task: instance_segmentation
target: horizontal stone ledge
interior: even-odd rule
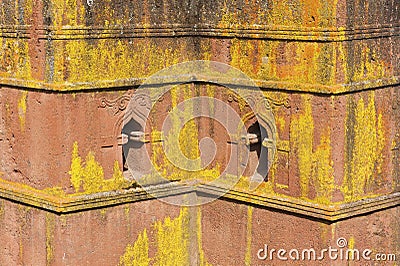
[[[171,195],[171,191],[174,191],[173,195],[191,192],[191,190],[181,186],[179,187],[174,183],[155,185],[146,190],[140,187],[135,188],[101,192],[90,194],[81,193],[71,194],[66,194],[58,195],[48,191],[36,189],[27,185],[4,180],[0,180],[0,198],[20,203],[59,214],[83,211],[96,208],[109,207],[115,205],[139,201],[154,198],[147,192],[156,193],[161,197],[163,197]]]
[[[64,26],[59,28],[48,26],[37,26],[35,27],[27,25],[16,26],[10,25],[4,25],[0,27],[0,37],[9,38],[31,38],[47,40],[97,39],[120,38],[153,37],[169,37],[192,36],[239,38],[269,39],[286,40],[313,41],[332,42],[400,36],[400,24],[370,25],[366,25],[351,29],[340,27],[323,28],[317,27],[305,27],[299,28],[276,25],[250,25],[252,26],[233,25],[230,27],[222,27],[217,25],[201,24],[194,25],[176,24],[168,25],[150,25],[126,26],[94,27],[76,26],[78,27]]]
[[[0,183],[0,198],[16,202],[59,214],[64,214],[85,211],[96,208],[105,208],[117,205],[130,203],[157,198],[169,197],[196,192],[201,197],[207,196],[215,198],[219,197],[234,200],[240,202],[253,204],[263,207],[270,208],[310,218],[319,219],[329,222],[346,219],[359,215],[370,213],[400,205],[400,192],[363,199],[354,202],[331,204],[332,205],[314,203],[314,202],[282,195],[256,195],[246,192],[203,184],[199,181],[196,186],[191,186],[183,183],[175,182],[150,186],[145,189],[140,187],[113,191],[102,192],[91,194],[69,194],[57,195],[25,185],[1,180]]]
[[[369,213],[393,207],[400,206],[400,192],[375,197],[371,198],[367,198],[352,202],[327,205],[311,202],[296,198],[271,196],[259,196],[239,191],[230,190],[223,196],[226,198],[253,204],[264,207],[276,209],[308,217],[324,220],[328,222],[335,222],[333,221],[348,219],[352,217]],[[206,193],[220,193],[221,189],[219,188],[207,186],[202,186],[197,190]]]
[[[91,82],[67,83],[49,83],[40,81],[10,78],[0,78],[0,85],[20,88],[26,90],[36,90],[56,92],[62,93],[65,92],[106,91],[120,90],[129,87],[137,87],[145,83],[149,86],[157,86],[169,84],[179,84],[185,82],[202,82],[226,86],[241,87],[245,84],[249,84],[249,80],[235,79],[226,78],[222,79],[218,77],[201,77],[194,74],[187,75],[162,77],[157,80],[153,79],[152,83],[146,82],[146,78],[134,78],[115,80],[102,80]],[[356,92],[391,86],[396,86],[400,84],[400,76],[394,76],[392,77],[345,84],[326,85],[322,84],[296,83],[283,81],[265,80],[261,80],[253,79],[254,85],[262,89],[293,92],[301,92],[323,94],[331,95]]]

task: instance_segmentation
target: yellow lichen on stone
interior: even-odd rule
[[[252,247],[252,234],[253,214],[253,207],[251,206],[247,206],[247,220],[246,243],[246,247],[245,260],[245,264],[246,266],[250,266],[251,265]]]
[[[23,20],[26,26],[27,25],[32,21],[30,20],[32,16],[33,10],[34,1],[32,0],[26,0],[24,1],[16,1],[16,3],[21,6],[19,6],[19,10],[23,9],[23,13],[22,11],[23,16]],[[16,11],[18,10],[17,8]]]
[[[285,119],[284,117],[280,115],[276,115],[275,118],[276,125],[280,132],[284,132],[285,127],[286,123]]]
[[[230,48],[231,64],[240,69],[252,78],[289,82],[298,85],[302,83],[318,84],[334,84],[336,68],[336,57],[337,43],[301,42],[289,42],[262,40],[243,40],[234,38],[231,42]],[[245,7],[238,12],[227,7],[223,8],[219,27],[226,29],[232,29],[246,27],[256,28],[261,25],[271,25],[283,30],[288,26],[300,33],[310,27],[334,27],[335,23],[337,0],[323,1],[302,0],[295,3],[285,0],[269,1],[267,8],[257,7],[253,9]],[[247,12],[256,16],[246,16]]]
[[[193,119],[182,126],[182,122],[186,118],[190,118],[193,108],[193,104],[185,103],[183,109],[178,111],[177,106],[181,100],[190,99],[192,90],[190,89],[189,85],[182,85],[178,87],[174,87],[170,90],[171,100],[171,111],[169,115],[171,123],[171,127],[165,134],[165,140],[163,146],[157,146],[153,153],[152,161],[157,163],[153,164],[160,173],[166,178],[174,180],[179,179],[188,179],[190,174],[187,170],[188,168],[192,168],[187,162],[198,159],[199,156],[197,138],[198,131],[196,123]]]
[[[356,251],[359,249],[355,249],[355,238],[352,236],[351,236],[348,241],[347,249],[346,254],[346,258],[349,260],[359,260],[361,256],[360,256],[359,252]]]
[[[100,215],[102,219],[106,219],[107,217],[107,209],[105,208],[103,208],[99,210],[100,214]]]
[[[185,102],[184,109],[184,113],[183,111],[182,116],[177,119],[188,121],[181,128],[180,123],[176,125],[180,128],[176,128],[180,132],[174,136],[178,136],[179,146],[184,156],[189,159],[192,160],[199,158],[200,154],[198,143],[198,127],[195,119],[190,119],[194,117],[193,116],[194,109],[195,107],[193,101]],[[185,85],[183,92],[185,100],[190,99],[195,96],[193,92],[193,85]],[[200,167],[200,160],[198,166],[196,167]]]
[[[300,84],[308,84],[331,85],[335,84],[336,72],[336,64],[337,44],[332,43],[304,42],[289,42],[285,43],[274,41],[260,41],[259,48],[258,58],[263,58],[262,62],[258,68],[253,70],[258,70],[257,78],[263,80],[269,80],[289,83],[293,86],[300,86]]]
[[[295,25],[300,23],[296,17],[295,11],[293,10],[293,6],[290,5],[287,0],[273,0],[275,1],[271,1],[270,6],[271,6],[271,10],[268,15],[268,21],[275,25],[282,25],[295,26]]]
[[[204,253],[202,241],[202,225],[201,223],[202,219],[201,208],[197,208],[197,217],[196,224],[197,236],[197,240],[199,255],[199,265],[202,266],[210,266],[213,264],[208,263]]]
[[[60,0],[58,1],[53,1],[52,4],[52,21],[54,26],[56,26],[56,28],[61,29],[61,28],[63,24],[63,17],[65,2],[64,0]]]
[[[231,64],[240,69],[249,76],[258,80],[281,82],[288,85],[292,88],[305,90],[338,92],[342,90],[348,90],[348,84],[356,84],[370,81],[381,83],[382,79],[389,78],[392,67],[390,61],[381,60],[380,50],[357,43],[350,45],[344,42],[299,42],[268,40],[246,40],[233,38],[230,47]],[[270,1],[267,11],[259,12],[265,19],[260,21],[262,25],[266,24],[284,30],[288,26],[303,38],[303,32],[312,30],[317,36],[310,35],[310,38],[336,38],[340,40],[345,40],[345,36],[337,36],[336,19],[338,0],[320,1],[304,0],[292,2],[292,1]],[[237,12],[226,7],[222,11],[222,16],[219,26],[225,29],[235,29],[245,25],[253,28],[258,26],[258,17],[249,20],[244,9]],[[329,29],[333,32],[322,35],[317,29]],[[244,18],[250,21],[244,23]],[[345,28],[339,28],[342,32]]]
[[[56,30],[60,30],[71,27],[77,27],[82,28],[88,25],[87,18],[88,20],[88,13],[92,13],[93,11],[88,5],[86,1],[67,0],[52,0],[48,7],[48,16],[52,18],[52,25]],[[109,0],[105,0],[100,3],[96,5],[96,10],[95,15],[98,19],[96,26],[99,27],[105,27],[117,25],[122,25],[130,22],[131,18],[130,16],[124,16],[124,21],[121,20],[121,16],[115,15],[115,9],[113,5],[113,1]],[[27,21],[26,24],[30,24]]]
[[[21,130],[24,130],[25,128],[26,115],[27,107],[27,99],[28,91],[22,91],[22,94],[19,100],[18,101],[18,113],[20,124]]]
[[[52,261],[54,257],[54,250],[53,243],[55,226],[54,215],[51,213],[47,213],[45,214],[46,216],[46,265],[51,265]]]
[[[93,152],[89,152],[87,156],[86,157],[85,166],[83,172],[83,188],[85,192],[89,193],[93,193],[98,192],[103,184],[104,178],[104,174],[102,166],[96,161]]]
[[[74,188],[76,193],[81,192],[82,188],[84,193],[93,193],[120,189],[126,186],[129,182],[124,179],[122,172],[119,167],[118,161],[115,161],[113,171],[113,177],[109,179],[104,179],[104,173],[103,168],[96,160],[93,152],[89,152],[86,157],[85,161],[82,161],[82,159],[79,155],[77,142],[74,142],[73,147],[71,162],[71,167],[69,172],[70,176],[70,180]]]
[[[115,161],[114,163],[113,174],[112,178],[104,181],[104,186],[103,184],[104,190],[110,191],[108,190],[115,190],[119,189],[123,187],[127,184],[127,180],[124,179],[123,173],[120,168],[118,161]]]
[[[133,245],[128,244],[128,245],[125,250],[125,252],[120,258],[119,266],[145,266],[149,265],[151,260],[150,260],[148,252],[149,248],[149,242],[146,229],[144,229],[144,231],[140,234],[139,235],[137,239]]]
[[[333,172],[333,162],[331,156],[331,146],[329,130],[327,134],[322,134],[321,138],[320,143],[317,147],[315,152],[312,154],[313,158],[313,164],[312,175],[314,183],[316,194],[315,200],[321,203],[330,204],[333,191],[334,191],[335,187]]]
[[[232,39],[230,48],[231,60],[230,65],[239,69],[247,75],[252,78],[256,78],[259,71],[262,60],[261,54],[266,50],[266,42],[252,42],[248,40],[237,39]]]
[[[56,196],[62,198],[67,196],[67,195],[64,190],[60,187],[54,187],[50,188],[46,188],[41,191],[45,192],[47,194],[54,196]]]
[[[316,72],[317,68],[317,59],[321,49],[319,43],[293,43],[295,55],[296,60],[291,65],[291,62],[283,63],[283,64],[288,70],[280,72],[284,74],[286,79],[290,81],[310,83],[316,83],[316,77],[320,74]],[[290,60],[290,54],[286,54],[285,60]],[[278,64],[277,68],[281,68],[280,64]]]
[[[31,76],[31,66],[30,61],[28,41],[25,39],[17,39],[3,38],[1,43],[2,47],[0,50],[0,76],[7,78],[29,79]]]
[[[78,4],[78,1],[74,0],[53,0],[51,3],[50,8],[53,25],[57,30],[61,30],[65,26],[72,26],[85,25],[85,8],[83,3]]]
[[[74,141],[73,148],[71,162],[71,168],[69,172],[70,176],[70,180],[75,190],[76,193],[80,190],[82,183],[83,170],[82,167],[82,160],[78,153],[78,143]]]
[[[350,249],[354,249],[355,245],[355,240],[353,236],[351,236],[348,241],[348,248]]]
[[[360,62],[355,68],[354,74],[352,78],[352,82],[358,82],[368,80],[374,80],[378,78],[381,78],[385,76],[385,68],[386,70],[385,63],[381,60],[380,60],[379,56],[374,50],[366,46],[359,48],[361,53],[360,57]]]
[[[4,204],[2,200],[0,200],[0,220],[4,218],[5,211],[4,208]]]
[[[157,251],[154,259],[155,265],[189,265],[189,223],[188,208],[182,208],[180,213],[178,217],[174,219],[168,217],[162,222],[157,222],[154,224],[154,228],[156,231],[156,243]]]
[[[77,0],[65,0],[65,8],[62,9],[63,12],[64,10],[64,15],[66,19],[66,24],[70,26],[76,26],[80,22],[82,23],[84,21],[80,21],[82,17],[84,16],[83,12],[79,12],[83,10],[81,9],[79,9],[77,5]]]
[[[355,112],[354,131],[354,136],[351,136],[352,140],[352,147],[351,160],[346,164],[347,169],[344,184],[342,189],[345,195],[345,199],[349,201],[359,199],[371,192],[373,183],[379,182],[378,178],[381,173],[381,167],[383,160],[383,155],[382,153],[385,142],[385,138],[383,130],[383,126],[382,115],[377,113],[375,105],[375,97],[374,92],[369,92],[368,103],[364,103],[364,99],[362,98],[358,100]]]
[[[167,265],[189,265],[189,212],[187,208],[183,207],[180,212],[178,217],[171,219],[169,216],[162,221],[157,221],[151,226],[155,229],[150,231],[155,233],[155,242],[150,242],[147,233],[146,228],[142,231],[133,245],[128,244],[123,255],[121,256],[119,265],[127,266],[134,265],[140,266],[149,264],[162,266]],[[156,251],[155,256],[151,258],[149,256],[149,249],[153,244]],[[209,265],[200,254],[200,265],[208,266]],[[197,219],[198,226],[199,228],[201,221]],[[199,245],[202,243],[198,241]]]
[[[119,80],[135,78],[143,78],[171,65],[178,63],[179,59],[179,52],[173,49],[176,44],[171,41],[170,45],[165,45],[163,49],[148,40],[136,40],[133,42],[126,39],[120,40],[104,39],[94,41],[78,40],[73,40],[69,41],[65,44],[54,43],[54,54],[62,55],[53,58],[54,69],[47,68],[47,77],[55,82],[67,83],[93,82]]]
[[[312,171],[313,158],[312,157],[313,149],[314,127],[314,123],[312,115],[311,102],[310,104],[311,99],[310,96],[303,96],[304,111],[300,114],[292,118],[290,129],[290,137],[293,144],[293,152],[297,154],[298,162],[299,177],[301,192],[301,197],[308,197],[309,189],[309,183]]]
[[[322,203],[330,203],[333,191],[335,187],[333,172],[333,162],[331,156],[331,146],[329,124],[324,128],[318,145],[314,145],[314,122],[312,113],[311,98],[307,95],[303,95],[303,112],[293,117],[290,126],[290,137],[292,144],[294,153],[297,154],[299,176],[301,192],[301,197],[304,199],[310,199],[310,185],[313,184],[316,192],[315,198],[311,199]]]
[[[222,7],[221,12],[222,15],[218,25],[221,29],[236,29],[261,26],[267,25],[273,27],[285,28],[290,27],[293,29],[297,29],[315,27],[322,27],[327,28],[336,26],[337,0],[322,1],[306,0],[288,1],[290,0],[271,0],[267,5],[255,4],[251,4],[245,5],[240,8],[233,8],[227,4]]]
[[[190,180],[202,177],[206,177],[214,179],[220,175],[220,167],[217,163],[214,168],[208,169],[202,166],[202,162],[200,157],[199,138],[199,127],[197,118],[194,117],[195,111],[195,98],[199,92],[193,85],[186,84],[174,87],[169,91],[171,98],[171,109],[169,113],[170,128],[163,132],[163,143],[152,143],[152,151],[151,160],[156,171],[166,180]],[[212,103],[209,107],[211,112],[215,111]],[[151,175],[145,177],[150,183],[152,179]],[[207,93],[213,94],[212,90],[206,89]]]

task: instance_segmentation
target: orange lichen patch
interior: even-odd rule
[[[193,8],[203,8],[199,14],[199,24],[191,25],[192,21],[186,21],[184,16],[169,11],[167,7],[172,8],[179,4],[169,4],[165,2],[160,6],[146,2],[133,4],[127,2],[127,8],[122,9],[112,0],[97,1],[93,8],[84,1],[68,0],[54,0],[46,6],[46,18],[40,17],[40,7],[35,8],[34,1],[28,0],[11,3],[12,13],[6,14],[6,7],[2,7],[0,17],[5,22],[8,15],[13,17],[8,20],[19,26],[50,23],[48,28],[21,29],[24,38],[2,37],[0,53],[0,75],[9,84],[44,89],[64,90],[69,89],[84,89],[137,84],[154,72],[172,64],[195,58],[208,59],[219,53],[212,52],[200,42],[200,50],[192,49],[190,40],[174,36],[174,29],[178,27],[180,33],[194,34],[197,26],[210,28],[198,32],[224,36],[224,29],[229,37],[236,36],[241,39],[232,39],[231,56],[233,65],[237,66],[251,77],[266,81],[285,82],[298,89],[316,92],[340,92],[350,90],[348,86],[363,86],[358,84],[372,80],[379,84],[392,84],[399,79],[388,74],[394,67],[384,60],[383,51],[375,48],[375,40],[345,42],[349,30],[337,25],[338,21],[345,19],[344,10],[338,10],[338,5],[343,7],[348,4],[334,0],[323,1],[303,0],[279,0],[247,2],[223,2],[215,3],[223,9],[217,12],[210,7],[210,3],[193,5]],[[143,36],[150,36],[154,38],[136,38],[136,29]],[[158,29],[169,38],[155,38],[159,36]],[[19,36],[19,30],[13,29],[11,33]],[[325,85],[330,87],[323,89],[317,85]],[[156,30],[146,32],[154,26]],[[39,42],[34,41],[41,34]],[[297,38],[303,42],[293,42]],[[382,83],[381,78],[389,79]],[[47,73],[42,81],[43,72]],[[173,32],[165,32],[168,28]],[[223,48],[229,49],[229,44]],[[25,34],[32,35],[27,38]]]
[[[237,39],[233,39],[231,42],[230,52],[231,56],[231,65],[239,69],[252,78],[257,78],[257,74],[260,69],[262,61],[262,57],[260,56],[268,47],[268,43],[262,42]]]
[[[336,52],[335,44],[329,43],[324,43],[280,42],[272,42],[263,46],[266,48],[261,55],[265,59],[258,73],[258,78],[260,79],[282,81],[294,84],[300,84],[304,83],[330,85],[334,84],[336,72],[335,71],[335,50]]]
[[[319,25],[321,20],[323,20],[323,18],[320,13],[321,8],[322,4],[323,1],[305,0],[301,1],[300,2],[301,10],[302,10],[301,14],[302,20],[303,25],[312,26],[314,27]],[[331,16],[334,14],[328,14]],[[332,1],[326,1],[329,2],[334,2]]]
[[[231,40],[230,50],[231,64],[244,72],[249,76],[260,81],[283,82],[288,87],[298,89],[306,85],[315,92],[337,92],[349,90],[349,85],[353,86],[365,82],[374,82],[380,84],[391,79],[392,69],[391,62],[382,60],[382,50],[378,50],[372,43],[360,42],[349,43],[341,42],[309,42],[239,39],[235,38]],[[276,3],[271,3],[270,20],[277,20],[273,25],[279,25],[279,18],[284,17],[283,21],[295,24],[302,28],[309,24],[314,27],[324,27],[335,23],[331,15],[336,13],[337,1],[327,1],[332,3],[313,1],[301,1],[297,4],[287,4],[287,1],[280,1]],[[240,25],[240,16],[235,13],[227,13],[222,17],[221,24],[235,29],[235,25]],[[274,16],[274,12],[283,9]]]
[[[333,43],[299,42],[284,42],[260,40],[261,41],[253,41],[237,39],[233,39],[230,46],[231,64],[241,70],[247,75],[255,79],[260,80],[283,82],[297,86],[301,84],[326,85],[334,85],[336,80],[336,65],[337,45]]]

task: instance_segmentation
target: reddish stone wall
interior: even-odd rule
[[[270,249],[314,249],[318,252],[329,246],[336,248],[338,239],[345,238],[348,248],[371,249],[372,254],[395,254],[400,260],[399,215],[400,189],[400,113],[399,76],[400,58],[399,3],[395,1],[283,1],[279,0],[254,2],[242,1],[88,1],[38,0],[15,1],[2,1],[0,16],[0,120],[0,265],[245,265],[286,265],[287,261],[259,259],[257,255],[266,243]],[[244,119],[247,129],[262,118],[260,108],[251,110],[249,102],[254,88],[242,88],[248,99],[214,83],[212,74],[199,77],[196,72],[185,73],[200,80],[178,86],[159,99],[148,118],[156,127],[144,145],[149,152],[155,166],[171,183],[159,183],[143,188],[127,174],[122,152],[122,131],[124,115],[130,112],[128,104],[132,97],[141,93],[141,85],[149,76],[167,67],[191,60],[214,60],[239,69],[259,87],[262,97],[256,100],[265,103],[273,115],[271,126],[276,127],[276,156],[266,179],[254,190],[250,189],[251,178],[259,159],[256,148],[250,152],[249,163],[242,167],[237,154],[235,168],[244,168],[244,173],[223,197],[208,204],[189,208],[167,204],[153,197],[184,201],[217,197],[224,191],[223,184],[210,183],[228,164],[227,151],[234,148],[220,122],[205,118],[193,119],[177,133],[165,134],[159,130],[164,118],[181,102],[201,95],[221,100],[227,107],[215,111],[211,105],[185,105],[178,120],[194,114],[196,108],[222,113],[230,106]],[[198,142],[205,137],[215,139],[218,150],[215,160],[203,171],[185,171],[167,161],[159,147],[169,138],[179,138],[178,145],[189,158],[202,158]],[[153,94],[168,81],[175,82],[183,77],[177,74],[148,86]],[[348,262],[324,259],[323,264],[342,265]],[[227,85],[238,86],[242,80],[229,77]],[[307,261],[307,265],[318,265],[322,262]],[[357,261],[355,265],[365,265],[366,261]],[[174,121],[172,128],[181,124]]]
[[[141,254],[136,250],[132,251],[127,247],[147,248],[146,252],[152,263],[159,263],[170,256],[178,255],[172,261],[178,262],[182,259],[187,259],[193,265],[207,262],[212,265],[257,265],[295,263],[307,263],[307,265],[342,265],[348,262],[344,259],[340,259],[340,250],[356,249],[362,252],[368,248],[373,252],[367,256],[373,259],[376,254],[399,254],[398,237],[399,224],[397,218],[400,214],[397,207],[341,221],[330,223],[272,209],[257,207],[231,201],[219,200],[201,207],[181,208],[154,201],[147,201],[113,207],[63,215],[57,215],[33,208],[25,207],[2,200],[2,206],[0,235],[3,241],[0,262],[4,264],[22,265],[28,262],[36,265],[87,264],[117,265],[124,256]],[[330,248],[338,250],[332,257],[339,256],[334,260],[330,260],[327,252],[322,260],[293,260],[286,254],[288,261],[279,260],[276,251],[283,248],[288,252],[295,248],[301,252],[305,249],[315,249],[317,258],[321,256],[321,250]],[[338,238],[346,238],[347,246],[339,249],[337,242]],[[362,260],[351,262],[357,265],[365,265],[368,261]],[[263,259],[265,252],[259,249],[265,249],[268,244],[267,258]],[[191,257],[179,258],[182,253],[186,253]],[[147,241],[141,241],[139,235],[145,235]],[[277,249],[270,256],[271,249]]]

